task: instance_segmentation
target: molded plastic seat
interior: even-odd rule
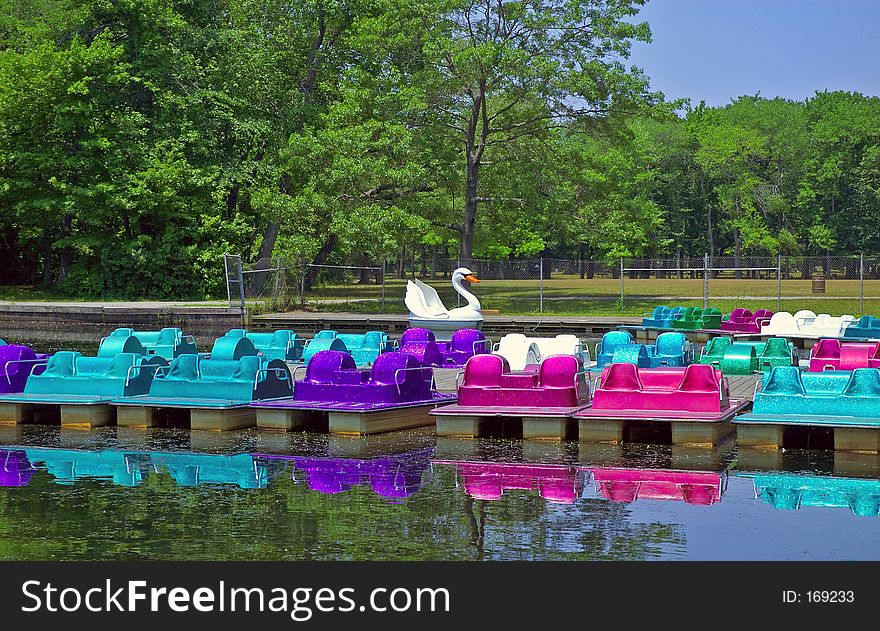
[[[292,383],[289,370],[285,362],[257,356],[255,352],[250,355],[244,355],[237,359],[215,359],[213,352],[210,360],[196,355],[182,355],[173,360],[167,375],[158,375],[149,389],[149,398],[166,399],[178,399],[182,402],[196,400],[215,400],[238,405],[262,399],[290,396]],[[235,355],[235,347],[224,343],[222,350]],[[246,338],[239,338],[238,342],[245,342],[253,349],[252,343]]]
[[[683,366],[692,362],[691,346],[685,334],[678,332],[663,332],[657,338],[656,343],[652,345],[638,344],[633,343],[631,335],[625,331],[612,331],[604,335],[598,347],[596,368],[602,368],[610,363],[631,363],[642,367]]]
[[[552,338],[534,337],[528,337],[522,334],[508,334],[502,337],[494,353],[505,357],[512,370],[520,370],[533,369],[546,357],[553,355],[569,355],[575,357],[583,366],[589,362],[589,354],[577,337],[573,335],[558,335]]]
[[[259,354],[269,359],[278,359],[284,361],[295,362],[301,359],[304,344],[304,340],[291,330],[277,330],[273,332],[252,332],[242,329],[232,329],[225,334],[229,337],[247,338],[251,341]]]
[[[529,407],[566,408],[577,407],[589,400],[589,391],[579,362],[574,356],[560,355],[547,357],[542,360],[536,373],[521,373],[511,372],[504,358],[497,355],[477,355],[470,359],[465,368],[462,382],[458,390],[458,406],[463,407]]]
[[[0,346],[0,393],[19,393],[23,391],[28,377],[32,374],[42,374],[49,359],[37,355],[30,347],[19,345],[7,344]]]
[[[869,316],[862,316],[856,321],[848,323],[843,330],[843,338],[857,338],[880,339],[880,318]]]
[[[340,334],[332,330],[323,330],[318,332],[308,344],[302,354],[304,360],[308,362],[319,350],[336,350],[349,352],[358,366],[367,366],[373,363],[379,355],[392,350],[392,345],[386,333],[381,331],[369,331],[363,334]],[[333,340],[340,342],[345,346],[334,345]]]
[[[66,395],[77,397],[85,396],[103,398],[111,398],[144,394],[148,391],[155,374],[163,366],[167,366],[167,361],[160,357],[149,357],[133,353],[120,353],[112,357],[85,357],[80,352],[60,351],[49,359],[45,371],[41,374],[34,374],[28,377],[23,394],[62,397]]]
[[[185,335],[181,329],[167,326],[159,331],[138,331],[128,328],[119,328],[113,331],[105,340],[118,337],[122,339],[133,337],[137,339],[143,347],[145,354],[156,355],[169,360],[183,354],[196,353],[197,349],[193,337]],[[124,350],[116,348],[114,352],[137,352],[132,350]]]
[[[491,349],[485,335],[479,329],[460,329],[454,332],[449,342],[437,342],[431,330],[420,328],[406,329],[401,339],[400,350],[416,356],[423,364],[441,367],[445,366],[452,367],[464,366],[468,359],[476,354],[490,353]]]
[[[294,391],[294,400],[304,402],[392,404],[433,400],[431,369],[426,367],[413,356],[404,352],[392,351],[379,355],[368,373],[357,369],[353,359],[341,351],[322,351],[315,354],[308,366],[305,378],[297,382]]]
[[[837,339],[822,339],[816,343],[811,351],[809,370],[813,372],[828,370],[852,370],[858,368],[876,367],[880,363],[877,359],[880,354],[880,342],[874,343],[841,342]]]
[[[641,369],[634,365],[614,363],[606,368],[593,394],[593,410],[637,411],[644,410],[720,413],[729,407],[726,382],[721,380],[719,371],[708,365],[695,364],[682,368],[673,367],[656,369]]]

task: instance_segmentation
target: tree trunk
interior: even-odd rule
[[[364,256],[360,258],[360,263],[362,267],[360,271],[359,277],[358,284],[364,285],[370,283],[372,279],[371,275],[373,270],[367,269],[370,265],[370,260],[368,256]]]
[[[59,271],[56,284],[60,286],[64,283],[72,266],[73,256],[73,252],[70,248],[66,247],[59,252]],[[62,220],[61,233],[63,237],[70,237],[72,226],[72,215],[66,215]]]
[[[43,271],[42,284],[45,286],[49,286],[52,282],[52,240],[49,234],[48,230],[44,230],[43,237]]]
[[[461,235],[460,259],[464,260],[472,258],[473,254],[474,236],[478,201],[477,198],[479,183],[479,163],[472,160],[470,154],[468,157],[464,218]]]
[[[339,238],[333,233],[327,235],[326,239],[312,261],[313,266],[323,265],[335,248]],[[309,267],[306,271],[304,282],[306,291],[312,288],[317,278],[320,267]]]

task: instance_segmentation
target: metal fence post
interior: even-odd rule
[[[705,310],[708,306],[709,277],[709,258],[708,253],[704,253],[703,280],[704,278],[703,295],[703,307]]]
[[[385,305],[386,295],[385,275],[386,273],[386,261],[383,257],[383,263],[381,271],[381,305],[383,309]]]
[[[543,313],[543,256],[539,260],[539,311],[542,315]]]
[[[864,309],[863,305],[864,299],[864,256],[863,251],[860,255],[859,277],[860,283],[859,306],[859,314],[860,316],[864,314]]]
[[[624,259],[622,256],[620,259],[620,309],[622,313],[625,310],[624,307],[625,291],[624,270]]]
[[[305,285],[307,268],[307,264],[303,263],[302,266],[300,282],[300,306],[303,307],[305,306]]]
[[[274,285],[273,307],[278,305],[279,301],[279,292],[281,269],[281,261],[280,257],[276,257],[276,273]]]
[[[777,277],[777,311],[781,311],[781,295],[782,291],[781,274],[781,254],[777,254],[777,271],[776,269]]]
[[[457,291],[456,293],[456,305],[457,307],[461,307],[461,296]],[[460,257],[457,259],[457,263],[456,267],[459,268],[462,266]]]

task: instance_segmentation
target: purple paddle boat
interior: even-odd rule
[[[257,427],[271,429],[297,429],[316,420],[323,426],[323,418],[315,419],[314,414],[326,414],[329,431],[333,433],[369,434],[431,424],[427,411],[435,405],[455,399],[455,395],[438,393],[434,386],[432,369],[409,353],[396,351],[380,354],[369,371],[358,370],[350,354],[338,351],[327,350],[316,353],[308,364],[304,379],[296,381],[293,397],[265,400],[251,404],[257,411]]]
[[[24,450],[16,449],[2,449],[0,452],[0,487],[23,487],[28,485],[35,471],[28,458]]]
[[[347,491],[358,485],[368,484],[377,495],[393,500],[400,500],[416,493],[421,487],[423,473],[429,466],[433,448],[428,448],[384,457],[359,459],[355,458],[312,457],[268,454],[252,454],[255,460],[277,460],[293,462],[294,468],[294,479],[296,479],[296,469],[304,473],[306,483],[310,489],[326,494],[335,494]]]
[[[0,346],[0,393],[5,394],[19,393],[23,392],[28,377],[32,374],[42,374],[48,361],[48,356],[35,353],[29,346],[9,344]]]
[[[479,354],[488,354],[491,350],[491,343],[480,330],[468,328],[460,329],[453,334],[450,341],[437,342],[434,333],[428,329],[422,328],[409,328],[402,334],[399,351],[414,355],[425,365],[454,368],[462,367],[472,357]]]

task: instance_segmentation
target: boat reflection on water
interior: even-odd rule
[[[24,450],[18,449],[2,449],[0,452],[0,486],[5,487],[20,487],[27,486],[35,471],[30,462]]]
[[[257,465],[249,454],[228,455],[168,452],[144,452],[120,450],[90,450],[43,448],[12,449],[0,450],[0,458],[4,462],[2,486],[27,486],[36,469],[43,469],[53,476],[55,484],[68,485],[86,479],[107,479],[117,485],[131,487],[141,484],[150,472],[167,472],[178,485],[189,487],[203,485],[232,485],[245,489],[266,487],[270,472],[265,467]]]
[[[639,499],[682,501],[689,504],[707,506],[720,502],[727,485],[727,472],[657,470],[634,468],[593,468],[588,470],[592,476],[596,489],[603,497],[612,501],[629,503]]]
[[[360,485],[367,485],[379,496],[393,500],[401,500],[421,490],[423,475],[430,465],[433,448],[426,448],[382,457],[350,458],[273,454],[253,454],[254,462],[259,465],[289,461],[293,467],[292,474],[294,481],[305,482],[310,489],[325,494],[341,493]]]
[[[860,516],[880,516],[880,480],[830,476],[782,473],[740,473],[741,477],[753,477],[756,498],[762,502],[782,510],[793,510],[805,507],[840,508],[849,508],[853,514]]]
[[[584,486],[584,475],[579,475],[577,467],[572,466],[545,464],[501,463],[436,460],[435,464],[450,465],[455,467],[463,489],[466,494],[474,499],[487,500],[499,500],[506,490],[524,490],[537,491],[542,498],[554,503],[571,504],[580,496]]]

